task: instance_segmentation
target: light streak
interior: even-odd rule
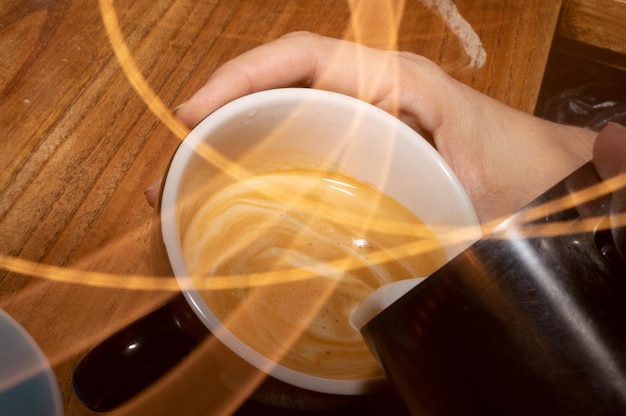
[[[109,273],[83,270],[78,268],[53,266],[0,253],[0,267],[12,273],[64,283],[105,288],[119,288],[135,290],[155,290],[176,291],[187,289],[176,279],[146,275]],[[150,110],[180,141],[189,134],[189,129],[178,120],[151,88],[136,64],[124,39],[112,1],[108,0],[99,0],[101,16],[114,53],[128,81]],[[355,0],[348,0],[352,11],[351,26],[358,40],[367,36],[369,23],[363,24],[368,19],[375,18],[390,30],[384,35],[386,49],[394,49],[397,45],[397,32],[399,28],[405,1],[385,1],[382,15],[378,3]],[[429,5],[441,15],[450,29],[455,32],[471,59],[471,65],[479,67],[485,63],[486,55],[478,36],[458,12],[451,1],[419,0]],[[294,268],[288,271],[258,273],[241,276],[217,276],[203,280],[207,285],[203,287],[193,286],[200,290],[220,289],[247,286],[251,287],[316,277],[318,273],[302,268]],[[432,230],[445,236],[439,241],[424,240],[374,253],[370,257],[373,264],[383,263],[387,261],[426,252],[442,245],[453,245],[473,238],[476,234],[474,229],[453,228],[445,230]],[[626,185],[626,176],[622,175],[598,185],[579,191],[574,194],[542,205],[526,212],[519,221],[526,222],[538,219],[545,215],[574,207],[578,203],[592,200]],[[593,232],[601,218],[588,218],[574,224],[557,222],[548,224],[528,225],[523,230],[523,237],[527,238],[559,235],[565,233]],[[207,145],[197,150],[204,158],[235,178],[245,177],[249,173]],[[372,224],[379,230],[394,233],[420,233],[416,229],[392,222]],[[347,257],[328,265],[345,271],[358,265]],[[483,225],[483,229],[488,233],[496,229],[504,218],[500,218]],[[237,404],[248,397],[240,394],[237,398],[221,397],[222,401],[232,400],[229,407],[236,410]],[[362,99],[368,90],[372,90],[370,80],[363,80],[360,95]],[[260,377],[251,377],[248,381],[248,392],[261,381]],[[626,225],[626,213],[615,216],[616,224]],[[72,353],[84,347],[79,341],[73,346]],[[282,199],[284,195],[274,194],[275,199]],[[105,246],[101,249],[104,253],[109,248]],[[293,340],[297,339],[298,334],[293,334]],[[375,9],[366,7],[375,4]],[[341,220],[351,221],[346,217]]]
[[[447,26],[456,36],[459,40],[466,53],[470,59],[468,66],[476,68],[481,68],[486,62],[487,55],[480,38],[468,21],[465,20],[458,10],[455,3],[451,0],[417,0],[427,6],[441,17]]]
[[[60,267],[0,254],[0,267],[14,273],[60,282],[106,288],[122,288],[134,290],[181,290],[180,283],[172,279],[147,275],[129,275],[90,271],[68,267]],[[134,61],[122,34],[112,2],[108,0],[98,0],[103,22],[113,50],[120,65],[132,87],[156,116],[181,140],[188,135],[189,129],[178,120],[151,88]],[[626,175],[620,175],[610,180],[529,210],[517,220],[521,223],[533,221],[547,215],[574,207],[576,203],[584,203],[626,186]],[[439,242],[422,241],[372,254],[372,262],[385,262],[392,258],[400,258],[433,250],[437,244],[450,245],[469,240],[477,234],[474,229],[443,228],[430,227],[431,231],[444,236]],[[207,280],[207,286],[199,289],[220,289],[244,285],[257,286],[275,283],[279,279],[284,282],[287,275],[294,281],[311,278],[312,273],[294,268],[288,274],[283,270],[279,276],[269,272],[243,276],[217,276]],[[558,222],[525,226],[523,235],[527,238],[553,236],[566,233],[593,232],[601,218],[588,218],[574,224]],[[386,36],[390,43],[386,46],[393,47],[397,39],[397,29],[402,16],[403,1],[386,3],[383,13],[377,16],[389,30]],[[352,10],[352,22],[357,38],[365,37],[367,33],[361,23],[374,15],[369,2],[354,0],[349,2]],[[207,159],[223,170],[231,173],[233,177],[245,177],[247,172],[207,145],[198,151]],[[368,225],[376,231],[401,234],[422,235],[420,227],[414,227],[387,221],[374,221]],[[490,235],[505,218],[499,218],[482,225],[483,232]],[[356,224],[363,220],[345,215],[337,219],[342,222]],[[626,225],[626,213],[614,217],[614,224]],[[284,201],[285,195],[273,193],[273,198]],[[442,8],[441,4],[436,2],[430,6]],[[350,261],[342,263],[344,267],[350,267]],[[292,203],[303,209],[298,201]],[[314,208],[310,206],[309,211],[313,212]],[[102,250],[107,251],[106,245]]]
[[[0,254],[0,267],[8,271],[34,277],[67,283],[109,288],[121,288],[141,290],[181,290],[180,284],[174,280],[155,276],[124,275],[53,266]],[[154,114],[181,140],[188,135],[189,129],[178,120],[151,88],[134,61],[122,34],[112,2],[107,0],[98,0],[105,28],[116,57],[130,84]],[[579,191],[574,194],[529,210],[520,218],[519,222],[528,222],[575,206],[574,200],[580,203],[597,198],[626,185],[626,175],[621,175],[601,184]],[[601,218],[587,218],[573,226],[568,223],[555,223],[525,226],[524,234],[527,238],[559,235],[563,233],[593,232]],[[254,286],[274,283],[277,277],[270,272],[247,276],[223,276],[205,280],[210,281],[204,289],[225,288],[243,284]],[[405,2],[387,2],[383,13],[377,16],[389,30],[385,37],[391,42],[387,46],[392,47],[397,40],[397,31]],[[198,151],[207,159],[234,177],[245,177],[248,173],[207,145]],[[374,13],[365,1],[349,1],[353,13],[352,22],[357,38],[367,36],[361,23]],[[447,230],[430,227],[431,231],[445,235],[440,242],[443,246],[470,240],[476,231],[452,228]],[[379,221],[369,225],[374,229],[382,232],[417,235],[424,234],[418,228],[392,222]],[[423,241],[407,247],[399,247],[392,250],[395,258],[431,250],[436,244]],[[482,225],[484,233],[489,235],[506,218],[499,218]],[[390,259],[390,250],[372,255],[373,261],[384,262]],[[292,269],[293,281],[312,277],[310,273]],[[343,222],[357,224],[360,220],[346,215],[338,219]],[[626,224],[626,219],[623,214],[615,217],[615,224]],[[274,193],[273,198],[284,200],[284,195]],[[441,4],[436,2],[430,5],[441,9]],[[283,282],[286,274],[284,270],[279,276]],[[303,206],[295,202],[300,210]]]

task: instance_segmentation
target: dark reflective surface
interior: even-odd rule
[[[609,415],[626,414],[626,263],[616,250],[609,231],[571,232],[584,218],[596,218],[599,225],[608,214],[608,198],[604,197],[557,213],[548,213],[531,224],[538,225],[565,222],[561,236],[533,237],[526,234],[528,227],[515,221],[528,210],[524,211],[503,225],[496,238],[483,238],[367,324],[362,331],[368,343],[376,353],[390,380],[414,413],[441,415],[505,414],[510,415]],[[588,164],[546,193],[529,207],[540,205],[599,181],[592,164]]]
[[[76,367],[73,374],[73,384],[76,395],[90,409],[101,412],[112,410],[136,395],[157,380],[175,366],[210,334],[188,306],[182,293],[163,306],[118,332],[94,348]]]
[[[143,317],[99,344],[83,358],[73,373],[73,387],[78,398],[90,409],[100,412],[107,412],[122,406],[171,371],[196,348],[213,336],[193,312],[182,294],[177,296],[160,308]],[[292,386],[268,376],[245,403],[235,412],[239,416],[264,414],[281,415],[321,415],[358,414],[362,416],[379,415],[386,411],[397,416],[408,414],[405,404],[397,394],[389,389],[365,396],[346,396],[312,392]],[[197,363],[205,367],[207,379],[218,377],[210,360]],[[198,391],[206,396],[207,401],[211,402],[211,391],[201,392],[202,386],[198,386]],[[221,363],[227,368],[230,363]]]

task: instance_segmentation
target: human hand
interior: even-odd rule
[[[594,145],[593,152],[594,164],[598,173],[603,180],[608,180],[620,174],[626,176],[626,127],[615,124],[609,124],[599,132]],[[620,214],[626,215],[626,177],[622,181],[622,187],[614,191],[611,200],[610,210],[611,216],[611,229],[616,248],[622,257],[626,259],[626,223],[618,218]]]
[[[333,91],[357,97],[397,116],[431,141],[456,173],[466,188],[482,222],[489,221],[516,211],[591,158],[594,133],[583,129],[551,123],[513,109],[453,79],[433,62],[412,53],[383,51],[309,33],[291,34],[247,52],[219,67],[197,93],[177,109],[177,117],[190,128],[217,108],[241,96],[266,89],[295,86],[310,87]],[[155,191],[147,193],[148,200],[156,198]]]

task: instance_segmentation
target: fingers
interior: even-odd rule
[[[610,123],[599,132],[594,145],[593,154],[595,166],[597,171],[603,179],[607,179],[620,173],[626,165],[626,127],[614,123]]]
[[[568,137],[568,133],[488,97],[453,79],[433,62],[412,53],[376,50],[357,44],[299,31],[251,50],[227,62],[213,73],[205,85],[176,111],[176,116],[190,128],[221,106],[239,97],[263,90],[293,86],[312,87],[350,95],[371,103],[394,115],[431,140],[465,186],[482,219],[489,219],[518,209],[563,175],[578,166],[579,159],[589,160],[594,134],[583,140],[565,142],[561,137]],[[546,172],[530,174],[527,166],[536,165],[548,160]]]
[[[263,45],[237,57],[220,67],[197,93],[177,109],[177,117],[191,128],[213,111],[228,102],[247,94],[269,89],[296,86],[318,88],[354,96],[377,105],[387,111],[409,121],[412,127],[427,130],[434,129],[443,99],[441,82],[449,81],[446,74],[437,66],[424,58],[409,54],[376,50],[352,43],[305,32],[299,32],[284,36],[276,41]]]

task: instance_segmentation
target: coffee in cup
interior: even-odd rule
[[[181,232],[182,255],[195,286],[208,307],[232,334],[255,351],[289,369],[318,377],[342,380],[356,380],[382,376],[379,366],[356,329],[351,326],[349,316],[373,290],[395,281],[431,274],[446,262],[446,255],[440,242],[430,229],[408,209],[370,185],[341,172],[341,168],[302,153],[295,155],[287,150],[277,150],[248,156],[238,164],[250,175],[236,180],[223,173],[210,178],[190,196],[193,209]]]
[[[369,395],[387,384],[356,331],[379,305],[365,302],[367,308],[355,308],[355,304],[378,285],[415,275],[425,275],[466,248],[479,234],[478,221],[470,201],[459,181],[434,148],[412,129],[379,108],[345,95],[310,89],[282,89],[252,94],[234,101],[215,111],[191,131],[174,154],[166,173],[156,211],[151,260],[155,273],[175,277],[182,293],[98,345],[76,366],[72,381],[79,400],[95,411],[110,411],[136,396],[129,406],[153,408],[153,397],[178,401],[188,387],[210,390],[210,409],[232,408],[249,396],[252,403],[306,410],[336,409],[388,395]],[[418,283],[413,278],[382,286],[377,292],[393,287],[391,299]]]
[[[478,221],[470,201],[461,184],[434,148],[413,130],[391,115],[356,98],[319,90],[294,88],[261,92],[238,99],[215,111],[197,126],[178,148],[166,175],[160,202],[160,231],[166,259],[196,315],[220,341],[247,362],[283,382],[305,390],[343,395],[361,395],[377,389],[384,377],[356,329],[350,325],[350,312],[375,288],[396,280],[428,275],[475,240],[479,234]]]

